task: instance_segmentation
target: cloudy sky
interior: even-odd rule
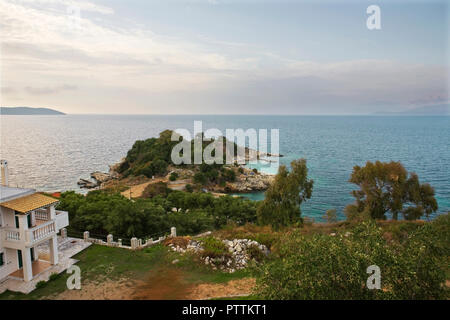
[[[399,111],[419,106],[449,103],[449,6],[447,1],[360,1],[348,1],[164,0],[82,0],[0,0],[1,78],[1,106],[51,107],[67,113],[130,114],[364,114],[382,111]],[[368,30],[366,9],[372,3],[381,7],[381,30]]]

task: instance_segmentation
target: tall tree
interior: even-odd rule
[[[352,195],[356,198],[356,202],[346,207],[347,214],[352,213],[368,213],[373,219],[386,219],[386,213],[391,212],[393,219],[397,220],[399,213],[403,214],[405,219],[412,220],[419,218],[424,214],[428,215],[438,209],[437,202],[434,196],[434,189],[428,184],[420,184],[418,177],[415,173],[409,174],[400,162],[383,162],[377,161],[374,163],[368,161],[364,167],[356,166],[354,168],[349,181],[357,185],[360,189],[352,191]]]
[[[301,214],[300,206],[303,201],[311,197],[313,185],[313,181],[307,178],[308,171],[305,159],[299,159],[291,162],[291,169],[290,173],[284,165],[280,166],[274,181],[265,193],[265,199],[259,205],[257,209],[257,214],[258,222],[265,225],[269,224],[276,228],[289,225],[300,220]]]

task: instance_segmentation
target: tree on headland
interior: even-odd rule
[[[334,223],[338,221],[337,214],[337,210],[333,208],[334,209],[330,209],[326,210],[325,214],[323,218],[329,223]]]
[[[307,178],[308,172],[305,159],[299,159],[291,162],[291,169],[290,173],[284,165],[280,166],[274,181],[265,193],[265,199],[258,205],[257,212],[257,216],[259,224],[267,225],[269,224],[276,228],[283,226],[287,226],[293,223],[300,221],[301,213],[300,206],[303,201],[311,197],[313,185],[313,180]]]
[[[414,220],[419,218],[424,215],[428,215],[436,211],[438,207],[437,202],[434,196],[434,189],[428,183],[420,184],[417,174],[413,173],[409,174],[400,162],[383,162],[377,161],[374,163],[368,161],[364,167],[356,166],[354,168],[349,181],[357,185],[360,189],[352,191],[352,195],[356,198],[355,204],[351,204],[346,207],[346,212],[348,216],[356,216],[366,214],[375,219],[386,219],[386,213],[391,213],[394,220],[398,220],[398,215],[402,214],[405,219],[410,220]]]

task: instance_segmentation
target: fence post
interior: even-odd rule
[[[171,237],[176,237],[176,227],[171,227]]]
[[[67,237],[67,230],[66,228],[62,228],[61,231],[61,237],[62,239],[66,239]]]
[[[89,231],[85,231],[83,234],[84,241],[86,241],[87,242],[89,238]]]
[[[134,237],[132,238],[131,239],[131,249],[134,250],[137,248],[137,239],[138,238]]]
[[[110,246],[112,245],[113,241],[113,236],[112,234],[108,234],[107,237],[107,245]]]

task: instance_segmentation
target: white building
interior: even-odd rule
[[[0,281],[9,276],[22,279],[27,282],[42,272],[58,264],[58,252],[57,233],[69,224],[68,212],[55,210],[58,200],[54,198],[38,193],[33,189],[15,188],[7,186],[7,171],[6,162],[2,159],[2,184],[0,188]],[[49,254],[46,260],[40,259],[37,246],[48,243]]]

